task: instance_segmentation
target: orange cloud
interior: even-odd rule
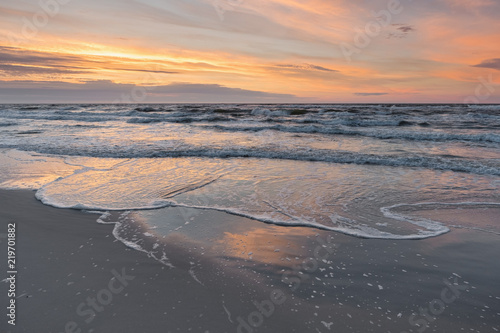
[[[365,28],[368,22],[378,22],[373,13],[387,8],[387,1],[360,2],[315,0],[265,0],[231,2],[218,11],[211,0],[196,1],[189,5],[179,2],[124,3],[113,0],[105,3],[89,0],[85,6],[74,1],[66,5],[43,26],[37,29],[36,38],[22,37],[23,25],[42,9],[36,4],[14,2],[0,6],[0,73],[4,81],[53,81],[77,84],[88,81],[107,80],[117,84],[168,85],[177,82],[212,85],[278,94],[290,94],[307,100],[339,102],[365,100],[391,100],[406,101],[429,101],[441,98],[443,102],[459,100],[483,74],[496,69],[489,67],[472,67],[486,60],[499,58],[500,23],[497,18],[500,13],[500,3],[492,0],[440,0],[431,5],[414,1],[404,5],[401,14],[391,15],[389,26],[383,26],[377,34],[369,36],[367,45],[359,49],[351,63],[346,61],[339,47],[340,43],[354,43],[357,34],[366,34]],[[356,95],[360,93],[379,93],[379,95]]]

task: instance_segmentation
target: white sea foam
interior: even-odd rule
[[[288,148],[280,145],[276,147],[259,147],[253,148],[233,146],[229,147],[214,147],[210,145],[203,147],[173,141],[167,143],[162,146],[133,146],[115,147],[111,145],[93,146],[84,147],[79,151],[74,151],[70,146],[62,145],[51,148],[41,148],[26,144],[24,149],[31,150],[37,150],[47,154],[53,154],[57,152],[68,155],[72,155],[76,153],[88,156],[110,158],[152,158],[166,157],[233,158],[258,158],[280,160],[311,161],[337,163],[365,165],[374,165],[396,167],[410,167],[425,168],[433,170],[446,170],[476,174],[500,175],[500,165],[497,159],[462,158],[451,156],[438,156],[406,153],[395,154],[374,154],[346,151],[339,151],[331,149],[319,149],[304,147],[292,147]]]
[[[417,210],[428,209],[458,209],[473,208],[477,209],[492,208],[500,208],[500,203],[492,202],[472,202],[468,201],[466,202],[454,202],[450,203],[446,202],[427,202],[411,204],[406,204],[402,203],[393,205],[388,207],[382,207],[381,211],[386,217],[415,224],[423,227],[429,230],[448,232],[449,228],[466,229],[479,231],[499,235],[500,233],[493,230],[474,226],[469,226],[450,224],[446,225],[446,226],[439,222],[424,218],[415,216],[407,213],[395,212],[395,210],[402,209],[407,209],[409,208]]]
[[[296,219],[292,221],[286,221],[274,218],[269,215],[263,214],[251,214],[239,209],[229,208],[224,208],[205,206],[188,206],[179,204],[178,207],[202,209],[209,209],[260,221],[265,223],[283,226],[304,227],[309,227],[337,232],[352,236],[361,238],[378,239],[413,240],[424,239],[437,236],[449,232],[449,229],[438,222],[427,220],[427,224],[420,221],[415,222],[415,219],[410,218],[404,219],[396,218],[399,220],[413,224],[425,229],[419,231],[414,234],[400,235],[389,232],[385,232],[344,217],[339,217],[340,221],[344,222],[348,221],[349,227],[345,226],[335,227],[313,222],[303,219]]]
[[[270,117],[277,116],[284,116],[289,114],[285,111],[278,110],[276,111],[272,111],[268,109],[259,107],[256,108],[251,111],[251,115],[258,116],[272,116]]]
[[[170,262],[166,256],[165,252],[162,252],[162,256],[158,258],[155,244],[154,243],[151,249],[146,248],[139,244],[141,240],[140,235],[133,235],[128,237],[135,238],[135,242],[122,236],[126,233],[127,225],[135,223],[130,217],[131,211],[125,211],[120,214],[116,220],[110,219],[112,215],[110,212],[104,212],[101,216],[97,221],[98,223],[105,224],[113,224],[114,226],[112,233],[115,238],[126,246],[135,250],[146,253],[151,257],[160,262],[164,265],[170,267],[174,267]]]
[[[475,134],[463,133],[455,133],[423,131],[411,130],[413,131],[392,129],[388,130],[358,129],[350,127],[338,126],[321,126],[317,124],[309,125],[261,125],[261,124],[250,126],[236,126],[232,125],[213,125],[212,127],[216,129],[235,132],[240,131],[246,132],[251,131],[259,131],[270,130],[293,133],[314,133],[335,135],[346,135],[372,137],[379,139],[399,139],[417,141],[455,141],[478,142],[489,142],[500,143],[500,134],[492,133]],[[379,126],[388,126],[388,123],[376,123],[371,126],[368,123],[364,124],[360,122],[364,126],[368,127]]]

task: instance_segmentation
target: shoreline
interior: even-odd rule
[[[494,262],[499,249],[498,236],[467,230],[454,230],[448,234],[419,241],[364,239],[309,228],[276,226],[213,211],[193,212],[191,223],[178,230],[148,229],[146,224],[131,224],[119,229],[131,235],[148,234],[142,244],[146,253],[131,249],[112,237],[114,225],[96,223],[98,215],[75,210],[54,208],[37,201],[32,190],[0,190],[0,226],[5,229],[6,224],[15,222],[17,226],[17,324],[15,328],[7,326],[6,332],[80,333],[121,332],[223,332],[234,333],[281,332],[406,332],[417,329],[415,323],[428,324],[428,331],[455,331],[473,329],[483,332],[496,332],[499,315],[500,291],[496,283],[500,268]],[[134,218],[169,219],[175,227],[176,208],[134,213]],[[174,269],[160,263],[161,253],[165,254]],[[0,283],[2,300],[6,299],[6,283]],[[430,318],[420,314],[419,309],[436,312]],[[2,238],[1,257],[7,257]],[[1,321],[0,327],[4,328],[6,321]]]

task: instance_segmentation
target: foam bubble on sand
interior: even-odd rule
[[[140,234],[128,235],[130,225],[134,225],[135,221],[130,216],[131,211],[122,212],[116,219],[113,219],[113,215],[109,211],[105,211],[96,222],[103,224],[113,224],[114,226],[112,234],[115,238],[126,246],[133,249],[147,254],[164,265],[170,267],[174,267],[169,261],[165,252],[161,252],[161,257],[158,256],[158,243],[153,243],[150,250],[145,245],[141,245],[140,243],[142,239]],[[142,235],[143,236],[153,237],[153,234],[143,232]]]
[[[429,232],[424,232],[422,233],[432,234],[435,236],[449,232],[449,228],[448,228],[440,223],[432,220],[413,216],[400,213],[393,212],[392,210],[399,207],[408,206],[408,204],[398,204],[387,207],[383,207],[379,209],[386,217],[404,222],[410,223],[423,228]],[[423,205],[421,204],[414,204],[410,206]]]
[[[204,286],[204,285],[199,279],[196,275],[194,271],[194,269],[195,268],[191,267],[188,272],[189,272],[189,273],[194,280],[201,285]]]

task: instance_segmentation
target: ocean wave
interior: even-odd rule
[[[144,107],[138,107],[134,109],[134,111],[143,112],[161,112],[166,110],[163,108],[156,108],[148,106]]]
[[[494,128],[500,126],[499,105],[468,106],[464,105],[315,105],[210,105],[166,105],[43,105],[37,106],[29,105],[13,106],[0,110],[0,117],[8,119],[28,119],[93,122],[114,120],[135,123],[129,118],[156,118],[155,122],[181,122],[186,123],[227,121],[232,120],[252,120],[256,122],[292,124],[317,124],[326,127],[315,131],[328,133],[332,126],[354,127],[412,127],[463,128]]]
[[[0,112],[0,117],[7,119],[25,120],[70,121],[92,122],[107,121],[122,121],[128,123],[151,123],[155,122],[176,123],[200,123],[249,121],[259,124],[277,124],[267,126],[284,126],[282,127],[260,127],[262,129],[269,129],[299,132],[302,125],[309,125],[317,127],[303,127],[302,131],[327,134],[342,134],[342,127],[357,129],[355,128],[402,127],[420,128],[425,127],[433,127],[447,129],[459,128],[466,129],[484,129],[500,127],[500,118],[484,117],[465,115],[445,120],[441,118],[416,116],[373,117],[365,118],[342,114],[333,116],[322,114],[306,114],[298,116],[290,115],[288,111],[261,111],[252,114],[247,112],[202,112],[185,112],[171,111],[163,113],[155,112],[144,112],[133,110],[126,110],[102,112],[57,110],[53,112],[27,113],[18,113]],[[155,119],[150,121],[137,121],[136,118]],[[259,127],[248,128],[248,131],[258,131]],[[364,134],[358,132],[346,133],[349,134]]]
[[[278,110],[272,111],[268,109],[259,107],[256,108],[251,111],[251,115],[256,116],[265,116],[269,117],[282,116],[288,115],[290,114],[286,111],[282,110]]]
[[[477,134],[465,134],[441,132],[404,131],[398,130],[383,131],[357,130],[352,128],[334,127],[329,127],[313,125],[299,126],[274,125],[268,126],[232,126],[214,125],[212,126],[204,126],[204,128],[212,128],[217,130],[235,132],[241,131],[252,132],[256,132],[268,130],[293,133],[312,133],[338,135],[345,135],[371,137],[379,139],[400,139],[416,141],[457,141],[480,142],[487,142],[500,143],[500,134],[491,133]]]
[[[79,148],[63,146],[53,147],[37,147],[28,145],[21,147],[3,147],[7,148],[14,148],[46,154],[73,156],[80,156],[110,158],[164,158],[197,157],[226,159],[231,158],[253,158],[277,160],[289,160],[364,165],[422,168],[434,170],[442,170],[484,175],[491,175],[500,176],[500,165],[494,160],[473,160],[456,157],[444,157],[413,155],[379,155],[342,151],[336,151],[320,149],[287,149],[275,150],[253,149],[235,147],[227,148],[200,147],[183,145],[182,148],[174,148],[167,150],[160,147],[137,147],[133,146],[123,147],[114,146],[110,147],[101,146],[101,147],[92,146]]]
[[[193,209],[214,210],[259,221],[264,223],[278,225],[286,227],[306,227],[337,232],[360,238],[373,239],[416,240],[424,239],[441,235],[451,231],[448,227],[436,221],[390,212],[391,207],[387,207],[381,208],[387,218],[400,221],[414,225],[420,228],[417,232],[408,234],[397,234],[387,231],[383,231],[360,222],[342,216],[336,215],[332,218],[336,221],[336,225],[326,225],[302,218],[291,220],[283,220],[271,217],[269,214],[253,212],[253,213],[234,207],[202,206],[196,205],[188,205],[171,200],[160,200],[156,205],[135,207],[130,207],[119,209],[118,211],[126,210],[124,216],[128,215],[131,210],[142,210],[159,209],[169,207],[180,207]],[[70,208],[83,210],[94,209],[98,209],[102,211],[106,211],[98,220],[99,223],[117,223],[115,222],[105,222],[110,215],[109,211],[117,210],[106,206],[94,206],[90,207],[80,204],[69,206],[63,203],[55,201],[41,189],[36,194],[37,199],[48,205],[60,208]],[[135,248],[139,245],[135,242],[130,242],[123,239],[122,241],[128,246],[142,251],[142,248]]]
[[[467,105],[468,108],[475,111],[487,111],[500,112],[500,105],[498,104],[476,104],[472,105]]]
[[[84,210],[121,211],[159,209],[167,207],[179,207],[193,209],[213,210],[256,220],[265,223],[290,227],[308,227],[338,232],[359,238],[413,240],[439,236],[450,231],[450,226],[438,221],[413,215],[412,212],[425,209],[470,208],[499,208],[500,203],[488,202],[473,202],[447,203],[433,202],[412,204],[400,203],[389,206],[375,206],[382,214],[382,219],[370,213],[368,221],[361,211],[359,217],[349,217],[336,214],[336,209],[329,206],[323,206],[319,209],[309,207],[306,200],[314,202],[323,202],[323,198],[332,194],[328,191],[336,191],[335,187],[321,187],[318,182],[317,192],[295,192],[299,197],[282,197],[283,191],[295,186],[302,188],[297,182],[303,181],[294,174],[289,177],[286,184],[280,182],[278,192],[269,191],[268,186],[273,184],[274,178],[262,173],[255,175],[259,180],[240,191],[236,190],[246,185],[234,180],[240,178],[225,171],[247,174],[248,169],[241,169],[237,166],[227,168],[216,167],[212,170],[219,174],[219,178],[211,179],[189,179],[193,173],[183,171],[168,164],[163,165],[161,161],[148,162],[150,169],[155,163],[159,163],[151,174],[137,174],[117,182],[113,175],[121,175],[124,170],[134,170],[136,166],[145,163],[140,161],[133,162],[120,168],[108,170],[108,177],[103,177],[102,171],[88,169],[45,185],[37,191],[36,197],[45,204],[61,208],[70,208]],[[203,189],[211,184],[216,186],[207,190],[220,200],[196,199],[205,197]],[[206,161],[197,161],[192,164],[178,163],[188,170],[198,170],[198,163],[206,164]],[[124,197],[110,197],[107,193],[114,193],[126,189]],[[109,220],[110,213],[105,213],[99,221]],[[275,205],[263,199],[264,192]],[[220,198],[221,191],[232,194]],[[387,196],[380,194],[381,204]],[[179,170],[181,178],[174,176]],[[257,201],[251,193],[257,193]],[[320,178],[312,178],[316,181],[321,182]],[[325,218],[320,220],[318,213]],[[376,223],[376,221],[385,221],[385,223]],[[261,187],[254,188],[254,183]],[[298,202],[287,202],[295,199]],[[165,193],[165,185],[169,189]]]
[[[127,120],[127,123],[135,124],[139,124],[152,123],[160,122],[162,120],[155,118],[147,118],[141,117],[143,118],[131,118]]]

